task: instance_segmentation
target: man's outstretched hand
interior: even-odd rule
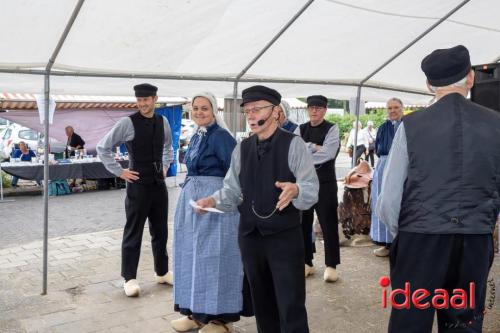
[[[279,197],[279,200],[276,207],[281,211],[287,207],[292,200],[298,196],[299,190],[298,185],[294,183],[288,182],[276,182],[274,185],[282,190],[282,192]]]

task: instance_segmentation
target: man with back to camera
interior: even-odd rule
[[[500,151],[496,145],[500,132],[500,114],[470,101],[466,97],[474,83],[474,72],[471,68],[469,52],[463,45],[447,49],[437,49],[422,60],[421,67],[426,76],[429,90],[435,94],[436,102],[426,109],[407,115],[397,131],[389,154],[377,211],[393,235],[397,235],[390,249],[391,287],[405,289],[405,283],[409,281],[412,291],[424,287],[431,295],[418,301],[423,305],[433,297],[436,289],[445,289],[451,297],[457,288],[468,292],[471,282],[475,284],[475,307],[470,307],[469,299],[463,309],[446,308],[437,310],[438,332],[482,332],[487,278],[494,256],[492,236],[496,217],[500,208]],[[425,309],[418,309],[411,304],[409,309],[392,309],[388,332],[423,333],[432,331],[435,308],[431,305]],[[401,304],[403,299],[396,297],[396,302]]]

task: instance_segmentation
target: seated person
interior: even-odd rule
[[[21,141],[19,143],[19,149],[14,150],[13,155],[12,153],[12,158],[20,158],[21,161],[31,161],[32,157],[36,157],[35,153],[30,149],[27,146],[25,142]],[[17,187],[18,180],[19,178],[13,175],[12,180],[12,185],[13,187]]]

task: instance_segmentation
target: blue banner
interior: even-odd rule
[[[171,106],[159,108],[155,108],[155,112],[167,118],[172,132],[172,141],[174,161],[171,164],[167,174],[167,177],[175,176],[177,173],[177,152],[179,148],[179,143],[181,131],[182,109],[182,105],[174,105],[176,106]]]

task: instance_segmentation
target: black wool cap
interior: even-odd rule
[[[421,69],[425,74],[430,85],[437,87],[440,87],[449,85],[459,81],[467,75],[471,69],[471,63],[468,49],[462,45],[459,45],[454,47],[446,49],[437,49],[423,59],[421,65]]]
[[[242,92],[242,102],[240,106],[245,106],[243,105],[247,103],[261,100],[265,100],[269,102],[274,105],[279,105],[281,101],[281,96],[279,92],[271,88],[264,86],[260,85],[256,85],[245,89]]]
[[[136,85],[134,86],[135,96],[138,97],[143,97],[156,96],[158,88],[155,86],[147,83],[143,83],[143,84]]]
[[[326,108],[328,103],[328,101],[326,97],[321,95],[313,95],[308,97],[307,98],[307,105],[308,107],[313,106],[322,107]]]

